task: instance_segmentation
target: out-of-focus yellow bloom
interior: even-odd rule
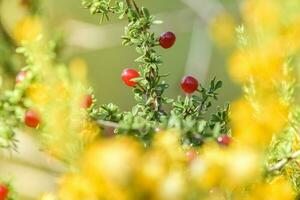
[[[43,194],[40,200],[57,200],[56,196],[55,195],[50,193],[45,193],[47,194]]]
[[[13,36],[16,42],[20,43],[24,41],[31,41],[37,38],[38,35],[42,33],[42,24],[39,17],[35,16],[26,16],[20,20],[16,25],[13,31]]]
[[[157,195],[157,199],[162,200],[180,200],[184,199],[185,191],[187,186],[185,180],[185,176],[184,171],[180,171],[174,170],[175,171],[171,171],[161,182],[158,188]]]
[[[86,81],[87,73],[87,64],[84,59],[80,58],[75,58],[71,60],[69,66],[71,76],[76,80],[78,80],[82,82],[84,82]]]
[[[261,144],[266,144],[269,140],[271,136],[272,135],[268,132],[264,132],[264,130],[254,117],[254,110],[250,103],[245,99],[243,98],[238,101],[237,101],[232,105],[231,112],[231,120],[232,130],[235,135],[235,137],[238,141],[243,143],[244,144],[250,144],[256,146],[254,145]]]
[[[26,92],[27,97],[32,101],[34,105],[39,106],[43,106],[47,104],[49,102],[50,98],[49,93],[49,89],[46,85],[39,83],[35,83],[31,85],[30,85]]]
[[[229,60],[229,72],[231,76],[235,81],[240,82],[245,82],[249,80],[249,75],[251,75],[252,71],[252,65],[250,60],[249,57],[246,52],[239,51],[235,51],[231,56]]]
[[[82,199],[89,200],[97,200],[96,190],[95,185],[94,185],[85,177],[78,175],[74,174],[70,174],[65,176],[64,176],[61,181],[61,185],[59,193],[59,196],[64,200],[84,200]]]
[[[178,131],[174,130],[168,130],[170,131],[166,131],[157,133],[153,141],[153,147],[159,149],[164,152],[161,152],[169,156],[167,157],[173,160],[184,160],[184,157],[180,157],[182,151],[180,143],[180,134]]]
[[[244,146],[239,146],[235,145],[237,146],[232,147],[228,153],[227,157],[226,170],[226,177],[228,177],[226,181],[226,184],[228,188],[232,187],[232,189],[239,187],[242,185],[245,185],[250,184],[254,182],[256,178],[260,176],[262,163],[259,157],[260,156],[259,151],[256,151],[251,148],[247,148]]]
[[[230,14],[226,13],[221,13],[216,17],[211,25],[211,33],[214,40],[220,47],[229,47],[234,45],[235,41],[235,23],[234,19]]]
[[[94,181],[100,183],[107,183],[119,185],[126,185],[130,179],[132,174],[140,162],[140,151],[139,144],[132,140],[128,138],[122,138],[118,139],[110,140],[105,140],[98,143],[91,147],[86,154],[83,161],[83,170],[86,175],[90,177]]]
[[[167,155],[164,154],[164,152],[159,150],[160,149],[156,149],[154,150],[148,151],[144,156],[142,161],[140,165],[141,165],[141,169],[139,174],[138,175],[138,181],[140,185],[146,188],[150,188],[149,192],[154,194],[156,189],[161,182],[163,178],[164,177],[165,177],[168,171],[169,165],[171,164],[168,160]]]
[[[89,144],[94,141],[96,137],[100,135],[100,125],[93,121],[85,121],[83,124],[83,126],[80,133],[80,136],[84,142],[84,143]]]
[[[271,183],[267,183],[257,184],[253,189],[248,197],[244,195],[237,199],[243,200],[241,199],[252,200],[272,200],[291,200],[295,199],[295,193],[292,188],[291,185],[284,177],[280,176],[280,177],[274,179]]]
[[[232,122],[232,129],[235,134],[236,139],[245,144],[256,145],[262,145],[264,146],[269,143],[271,138],[274,133],[277,133],[283,129],[287,122],[288,118],[289,109],[279,100],[268,95],[265,95],[264,98],[259,101],[257,107],[254,107],[247,99],[243,98],[235,102],[232,106],[231,116]]]
[[[244,20],[255,32],[257,28],[267,28],[276,26],[279,23],[280,19],[280,5],[278,0],[246,0],[242,8],[242,13]]]
[[[200,155],[191,165],[190,169],[192,179],[197,183],[199,187],[205,190],[209,190],[212,188],[222,187],[231,190],[237,187],[251,183],[254,179],[260,175],[260,170],[261,164],[260,159],[258,156],[257,151],[253,151],[252,149],[247,147],[234,144],[228,148],[219,147],[221,146],[214,144],[209,144],[204,146]]]
[[[234,80],[243,83],[248,82],[250,78],[254,78],[257,82],[258,80],[263,85],[269,86],[273,81],[278,81],[283,75],[283,63],[284,65],[283,53],[280,46],[271,45],[267,45],[262,47],[254,49],[250,49],[243,51],[237,51],[233,53],[229,61],[229,71]]]

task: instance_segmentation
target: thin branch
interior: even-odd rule
[[[97,122],[100,126],[112,128],[118,128],[119,127],[118,123],[113,122],[109,121],[99,120]]]
[[[296,158],[300,157],[300,150],[298,150],[296,151],[289,156],[283,159],[271,166],[268,170],[268,172],[271,172],[276,171],[281,169],[286,165],[293,160],[298,159]]]
[[[127,5],[130,9],[132,6],[130,0],[126,0]]]
[[[135,0],[130,0],[132,1],[136,11],[138,14],[139,16],[140,14],[139,8],[136,3]]]

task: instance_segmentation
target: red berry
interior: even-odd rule
[[[217,139],[218,143],[222,145],[227,146],[231,143],[231,137],[227,135],[221,135],[223,136],[219,136]]]
[[[185,92],[190,94],[191,93],[195,92],[197,89],[199,84],[197,80],[198,79],[193,78],[195,77],[190,76],[187,76],[183,77],[183,78],[181,82],[181,86],[184,91]]]
[[[25,113],[25,117],[24,119],[25,123],[28,127],[35,128],[39,125],[40,121],[40,119],[38,113],[34,112],[36,111],[30,110]]]
[[[21,82],[26,78],[27,73],[28,72],[22,71],[21,72],[20,71],[16,77],[16,82],[17,84]]]
[[[93,102],[93,100],[92,95],[86,95],[83,100],[81,106],[82,108],[86,109],[90,108]]]
[[[137,71],[133,69],[127,69],[129,68],[125,69],[124,69],[122,73],[121,77],[124,83],[128,86],[132,87],[136,86],[137,83],[134,81],[131,80],[140,76],[140,75]]]
[[[3,185],[0,185],[0,200],[6,200],[8,195],[8,191],[9,193],[7,186]]]
[[[188,161],[188,162],[192,162],[197,156],[197,152],[193,149],[190,150],[186,152],[186,157]]]
[[[175,44],[176,38],[175,34],[171,32],[166,32],[162,34],[161,35],[159,39],[160,46],[166,49],[170,48]]]

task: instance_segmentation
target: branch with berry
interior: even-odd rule
[[[230,130],[228,126],[228,115],[229,109],[228,105],[221,108],[208,119],[206,117],[208,110],[212,105],[213,100],[216,100],[218,95],[217,91],[222,87],[222,82],[218,81],[214,78],[211,82],[208,88],[203,87],[193,76],[186,76],[182,79],[181,88],[186,94],[185,98],[179,97],[175,100],[164,96],[164,92],[170,86],[162,79],[168,75],[160,75],[160,68],[162,64],[161,56],[157,53],[156,48],[160,47],[166,49],[173,47],[176,41],[176,35],[172,32],[166,32],[157,37],[156,34],[150,31],[152,25],[161,23],[156,21],[147,8],[142,7],[140,8],[134,0],[118,1],[120,0],[82,0],[83,6],[89,10],[91,14],[101,14],[101,22],[104,18],[109,19],[109,15],[117,15],[120,19],[127,18],[128,24],[124,30],[124,34],[122,37],[122,45],[134,47],[139,56],[135,61],[139,69],[127,68],[121,73],[121,77],[125,85],[133,88],[134,98],[137,102],[130,112],[120,112],[119,108],[113,104],[103,105],[98,108],[95,105],[90,112],[90,116],[102,124],[111,124],[115,129],[115,133],[122,134],[131,134],[142,140],[145,144],[149,144],[153,135],[159,130],[173,128],[180,129],[182,133],[182,143],[189,145],[201,145],[205,139],[214,139],[220,143],[227,145],[230,141]]]

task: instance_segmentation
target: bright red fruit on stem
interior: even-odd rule
[[[24,121],[27,126],[32,128],[36,128],[39,124],[40,123],[40,119],[38,113],[32,110],[30,110],[25,113]]]
[[[218,143],[222,145],[227,146],[231,143],[231,137],[227,135],[221,135],[223,136],[219,136],[217,139]]]
[[[198,79],[193,78],[195,77],[190,76],[187,76],[183,77],[183,78],[181,82],[181,87],[185,93],[190,93],[188,94],[195,92],[197,89],[199,84],[197,80]]]
[[[186,152],[186,157],[188,161],[188,162],[192,162],[197,156],[197,152],[193,149],[189,150]]]
[[[128,86],[132,87],[136,86],[137,83],[134,81],[132,81],[132,79],[137,78],[141,75],[134,69],[130,69],[126,68],[128,69],[124,69],[122,73],[121,77],[124,83]]]
[[[170,48],[175,44],[176,38],[175,34],[171,32],[166,32],[162,34],[161,35],[159,39],[160,46],[166,49]]]
[[[7,186],[3,185],[0,185],[0,200],[6,200],[8,195],[8,191],[9,193]]]
[[[86,95],[83,100],[81,106],[82,108],[86,109],[90,108],[93,102],[93,100],[92,95]]]
[[[23,71],[21,71],[21,73],[20,71],[16,77],[16,82],[17,84],[23,81],[25,78],[27,74],[27,72]]]

